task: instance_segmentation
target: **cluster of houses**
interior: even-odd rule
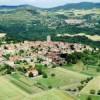
[[[88,46],[85,46],[81,44],[77,44],[60,42],[52,42],[50,39],[50,37],[47,38],[50,40],[44,41],[26,41],[19,43],[13,44],[13,43],[11,44],[7,44],[1,45],[0,50],[0,64],[7,64],[13,67],[15,67],[19,64],[16,62],[20,61],[24,61],[27,62],[29,66],[33,66],[34,64],[38,63],[49,66],[52,66],[52,64],[57,64],[58,62],[58,64],[64,60],[58,55],[66,53],[72,53],[76,51],[79,52],[81,52],[86,49],[92,49]],[[32,68],[28,70],[28,74],[29,72],[33,73],[33,76],[36,76],[38,73],[36,69],[34,67],[32,70]]]
[[[84,23],[85,21],[86,20],[78,19],[67,19],[66,18],[65,23],[72,25],[79,25]]]

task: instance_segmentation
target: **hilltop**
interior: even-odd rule
[[[82,2],[78,3],[71,3],[60,6],[52,8],[50,9],[53,10],[58,10],[62,9],[66,10],[71,9],[89,9],[96,8],[100,8],[100,3],[96,3],[88,2]]]

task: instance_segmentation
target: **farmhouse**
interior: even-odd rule
[[[35,69],[31,69],[27,71],[26,76],[34,77],[38,76],[39,72],[34,68]]]

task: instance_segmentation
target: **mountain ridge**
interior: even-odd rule
[[[26,4],[20,5],[0,5],[0,9],[3,8],[14,8],[25,7],[29,7],[42,9],[51,10],[65,9],[87,9],[96,8],[100,8],[100,3],[98,2],[99,3],[87,2],[82,2],[78,3],[68,3],[63,5],[50,8],[43,8],[31,5]]]
[[[100,3],[86,2],[82,2],[78,3],[71,3],[60,6],[51,8],[48,10],[58,10],[62,9],[66,10],[73,9],[89,9],[96,8],[100,8]]]

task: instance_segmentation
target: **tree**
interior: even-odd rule
[[[53,73],[50,75],[53,77],[56,75]]]
[[[46,73],[44,71],[43,73],[43,78],[47,78],[48,77]]]
[[[79,86],[77,87],[79,91],[82,90],[83,86]]]
[[[100,68],[99,65],[96,69],[97,72],[100,72]]]
[[[88,96],[87,100],[92,100],[90,96]]]
[[[7,54],[2,56],[7,59],[8,60],[9,60],[10,54]]]
[[[95,94],[95,90],[90,90],[90,94]]]
[[[4,65],[4,66],[6,70],[7,75],[8,74],[11,74],[12,71],[14,71],[14,68],[13,68],[7,64]]]
[[[48,86],[49,89],[53,89],[52,88],[51,84],[50,86]]]
[[[98,90],[97,95],[100,95],[100,90]]]
[[[7,74],[11,74],[11,70],[9,69],[7,69]]]

